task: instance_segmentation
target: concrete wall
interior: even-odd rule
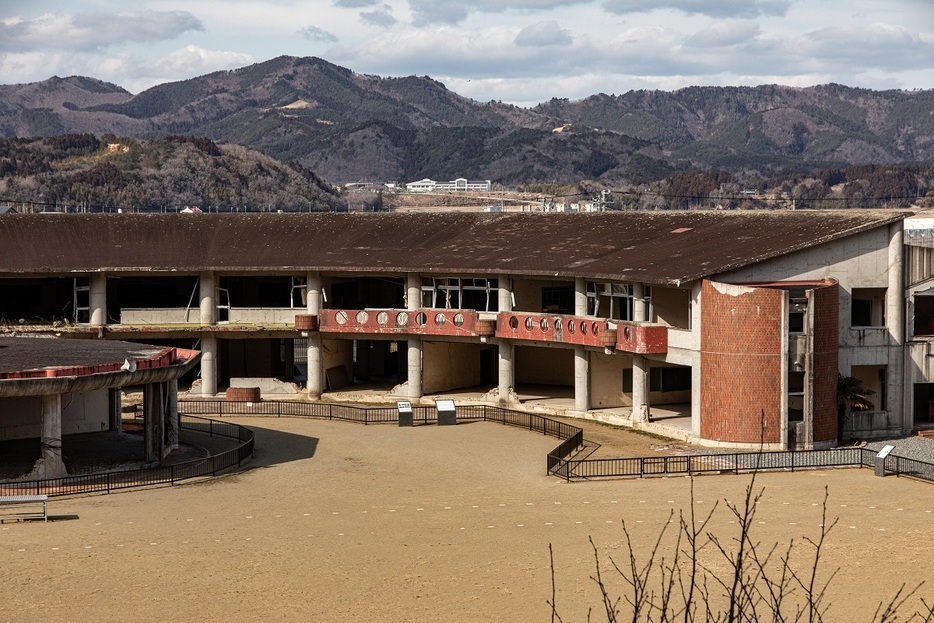
[[[138,325],[155,325],[200,323],[200,308],[121,308],[120,313],[121,324]]]
[[[103,389],[83,394],[66,394],[62,396],[62,435],[90,432],[98,432],[108,429],[109,417],[108,389]],[[39,438],[41,430],[41,399],[37,397],[0,399],[0,440],[32,438]]]
[[[229,322],[235,324],[239,323],[246,324],[281,324],[290,325],[294,324],[295,315],[301,313],[305,313],[303,309],[281,308],[256,308],[232,307],[229,312]]]
[[[515,375],[516,383],[568,386],[574,387],[574,349],[566,349],[522,346],[515,346]]]
[[[431,393],[480,385],[480,352],[482,345],[477,344],[454,342],[437,342],[423,341],[423,375],[422,384],[424,393]]]
[[[333,375],[332,369],[336,368],[343,367],[343,372],[341,373],[346,380],[352,382],[353,378],[353,345],[351,340],[331,339],[322,339],[323,363],[323,367],[327,374]]]
[[[886,365],[888,372],[887,392],[888,408],[902,423],[903,431],[911,428],[911,409],[905,407],[905,395],[911,392],[905,389],[903,339],[905,313],[902,288],[894,287],[902,273],[899,262],[904,250],[901,244],[900,223],[886,228],[880,228],[720,275],[715,280],[730,282],[750,282],[792,280],[817,280],[830,276],[838,280],[838,371],[849,376],[853,366]],[[887,288],[886,327],[857,328],[852,326],[852,288]]]
[[[888,346],[892,343],[881,328],[855,329],[851,327],[851,292],[853,288],[887,288],[889,284],[889,231],[886,227],[871,231],[771,260],[764,261],[749,267],[718,275],[715,280],[732,283],[807,280],[819,280],[832,275],[839,283],[839,336],[838,343],[841,347]],[[873,360],[873,356],[867,353],[868,359],[853,350],[841,353],[841,366],[847,371],[849,365],[867,365],[878,362]]]
[[[608,355],[597,352],[590,352],[590,408],[609,408],[632,405],[632,398],[631,394],[624,393],[622,388],[623,372],[626,368],[632,368],[632,357],[622,354]]]

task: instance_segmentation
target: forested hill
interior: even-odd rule
[[[594,95],[579,101],[554,99],[527,110],[498,102],[482,103],[459,96],[429,77],[389,78],[359,74],[317,58],[281,57],[262,63],[151,88],[137,95],[88,77],[54,78],[37,84],[0,86],[0,134],[9,137],[51,136],[66,133],[147,137],[182,135],[247,146],[285,161],[295,161],[332,182],[470,178],[491,179],[501,183],[594,181],[610,186],[656,180],[684,170],[721,170],[770,178],[789,173],[833,167],[934,162],[934,91],[874,91],[835,85],[801,88],[776,86],[742,87],[692,87],[672,92],[635,91],[619,95]]]
[[[174,211],[188,207],[197,207],[204,211],[315,211],[346,210],[346,204],[336,190],[313,173],[297,164],[287,164],[239,145],[218,145],[208,139],[174,136],[149,140],[83,133],[60,135],[43,139],[0,139],[0,204],[26,211]]]

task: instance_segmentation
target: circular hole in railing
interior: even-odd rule
[[[455,314],[452,321],[455,326],[460,327],[464,325],[465,319],[463,315],[464,314],[458,313],[456,314]]]
[[[535,325],[535,320],[531,317],[526,317],[525,322],[525,326],[526,330],[530,332],[534,329]]]
[[[554,330],[557,332],[560,332],[562,328],[561,319],[556,317],[553,321]]]
[[[587,335],[588,331],[588,326],[586,322],[587,321],[581,321],[580,324],[580,330],[582,335]]]
[[[348,314],[344,311],[338,311],[335,315],[335,319],[338,324],[342,325],[346,323],[348,319]]]
[[[570,334],[574,334],[576,330],[576,328],[575,324],[573,320],[568,320],[567,324],[567,328]]]
[[[514,330],[518,328],[519,324],[518,320],[515,316],[511,316],[509,319],[508,323],[510,328]]]
[[[596,336],[597,335],[599,335],[599,325],[597,322],[593,322],[592,325],[592,334]]]
[[[389,320],[389,315],[387,311],[382,311],[377,314],[377,323],[380,325],[386,325]]]
[[[415,317],[415,321],[418,326],[425,326],[427,323],[427,315],[423,312],[418,312]]]
[[[360,324],[364,324],[369,321],[369,316],[366,311],[360,310],[362,311],[358,311],[355,317],[356,322]]]
[[[627,326],[625,326],[623,331],[625,339],[628,341],[631,341],[632,333],[631,327]]]
[[[408,313],[404,311],[397,313],[396,320],[396,326],[403,327],[407,325],[409,318]]]
[[[439,312],[435,315],[434,320],[435,324],[440,327],[444,325],[447,321],[446,317],[444,313]]]
[[[544,318],[542,318],[540,322],[540,327],[543,333],[547,333],[549,329],[549,324],[548,319]]]

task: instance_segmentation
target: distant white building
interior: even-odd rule
[[[459,178],[452,181],[444,182],[439,182],[426,178],[419,181],[408,183],[405,186],[407,191],[412,193],[443,192],[489,192],[491,189],[491,180],[468,180],[465,178]]]

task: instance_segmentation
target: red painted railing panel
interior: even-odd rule
[[[665,354],[668,350],[668,327],[660,324],[650,324],[619,321],[617,328],[617,339],[615,348],[620,351],[638,354]]]
[[[508,339],[563,343],[596,347],[613,347],[617,341],[616,332],[606,320],[584,317],[532,314],[520,312],[499,313],[497,318],[496,337]]]
[[[479,319],[479,313],[474,310],[422,309],[410,311],[397,309],[372,309],[358,310],[324,309],[319,311],[318,320],[318,331],[325,333],[341,333],[383,335],[428,335],[470,337],[491,336],[494,330],[491,322]]]

